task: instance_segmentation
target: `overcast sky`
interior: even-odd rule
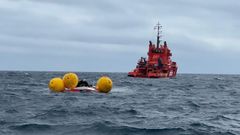
[[[210,0],[206,1],[200,0],[0,0],[0,70],[25,70],[48,71],[80,71],[97,72],[127,72],[132,70],[141,56],[147,57],[148,41],[151,40],[156,43],[156,33],[153,28],[158,21],[163,25],[163,40],[167,41],[172,51],[173,55],[172,59],[177,62],[179,69],[179,73],[197,73],[240,74],[240,0]]]

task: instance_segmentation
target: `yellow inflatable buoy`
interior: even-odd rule
[[[51,79],[48,86],[50,90],[54,91],[55,92],[63,92],[65,88],[64,85],[63,80],[60,78],[54,78],[52,79]]]
[[[111,92],[112,86],[112,81],[109,77],[103,76],[105,77],[102,77],[97,81],[96,88],[99,92],[108,93],[110,90]]]
[[[76,88],[77,84],[78,84],[78,80],[79,80],[77,75],[74,73],[68,73],[64,75],[63,80],[65,88],[73,89]]]

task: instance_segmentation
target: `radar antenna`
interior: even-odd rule
[[[156,26],[154,27],[155,31],[157,28],[157,48],[159,48],[159,45],[161,42],[160,38],[162,37],[162,27],[160,23],[158,22]]]

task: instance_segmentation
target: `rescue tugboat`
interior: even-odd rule
[[[162,46],[161,41],[160,39],[162,31],[161,32],[162,26],[158,23],[155,27],[156,30],[157,28],[157,43],[156,45],[154,44],[150,41],[149,42],[148,59],[141,57],[137,64],[136,68],[131,72],[128,73],[128,76],[132,77],[151,78],[169,78],[174,77],[176,76],[178,67],[177,68],[177,63],[172,61],[171,58],[172,54],[168,46],[166,41],[165,40]]]

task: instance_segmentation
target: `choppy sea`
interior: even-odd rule
[[[65,72],[7,72],[2,71],[0,74],[0,134],[5,135],[33,135],[51,134],[58,135],[90,135],[240,135],[240,75],[211,75],[189,74],[178,74],[176,78],[172,79],[153,79],[133,78],[127,77],[127,73],[77,73],[81,79],[86,79],[89,83],[94,85],[99,77],[103,75],[107,75],[112,79],[114,86],[111,92],[108,94],[90,92],[84,93],[54,93],[48,90],[48,83],[51,78],[63,76]]]

